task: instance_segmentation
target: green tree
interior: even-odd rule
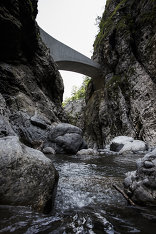
[[[86,90],[88,84],[91,79],[91,78],[87,76],[85,77],[84,78],[82,84],[79,89],[77,86],[73,86],[71,94],[71,97],[65,99],[63,103],[63,106],[65,106],[68,102],[78,100],[84,98],[85,98],[85,94]]]

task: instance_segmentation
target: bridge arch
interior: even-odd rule
[[[50,53],[57,65],[59,70],[62,70],[71,71],[83,74],[93,78],[99,77],[101,73],[101,69],[99,64],[80,53],[66,45],[57,40],[51,36],[42,29],[40,27],[40,34],[43,41],[50,50]]]

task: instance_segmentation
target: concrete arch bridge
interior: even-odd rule
[[[50,50],[50,53],[52,57],[58,66],[58,69],[61,70],[71,71],[83,74],[93,78],[97,78],[99,77],[101,73],[101,69],[99,64],[73,49],[57,40],[51,36],[42,29],[40,27],[40,34],[43,41]]]

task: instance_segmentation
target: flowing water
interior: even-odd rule
[[[61,233],[66,234],[70,233],[99,234],[106,233],[110,234],[117,233],[133,233],[156,234],[156,209],[151,207],[149,208],[136,206],[136,207],[129,206],[121,194],[114,189],[112,185],[115,184],[122,187],[122,182],[126,172],[128,171],[135,170],[135,160],[139,157],[135,155],[121,156],[106,155],[104,156],[81,156],[57,155],[55,156],[49,156],[52,160],[60,175],[54,207],[52,212],[47,215],[35,212],[28,208],[24,207],[0,206],[0,233],[14,233],[18,234],[23,233],[27,234],[38,233]]]

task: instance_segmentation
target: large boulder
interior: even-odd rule
[[[31,206],[39,211],[45,211],[46,209],[50,210],[51,208],[53,197],[53,191],[55,183],[57,178],[57,174],[55,169],[50,159],[44,156],[44,154],[37,150],[28,147],[20,143],[18,136],[7,136],[9,137],[0,138],[0,204],[13,205],[24,205]]]
[[[49,140],[53,143],[55,143],[56,151],[56,153],[77,153],[78,150],[82,149],[87,147],[86,144],[83,139],[82,134],[82,130],[79,128],[70,124],[65,123],[61,123],[52,129],[49,135]]]
[[[147,147],[146,143],[140,140],[135,140],[131,137],[125,136],[117,136],[119,137],[115,137],[110,143],[110,150],[112,151],[119,152],[121,154],[129,152],[133,152],[144,151],[148,148]]]
[[[137,162],[137,170],[132,172],[128,172],[126,177],[124,181],[125,192],[128,194],[131,199],[137,203],[145,205],[149,204],[154,205],[156,205],[156,147],[153,151],[147,154],[141,159],[140,158]]]
[[[112,140],[110,143],[110,150],[113,151],[118,152],[122,149],[124,145],[130,142],[133,142],[134,139],[132,137],[124,136],[118,136],[113,139]]]
[[[132,142],[126,143],[123,147],[119,152],[120,153],[132,152],[135,153],[139,151],[146,151],[147,147],[147,145],[145,144],[146,143],[140,140],[135,140]]]
[[[50,154],[55,155],[56,152],[55,151],[52,147],[46,147],[44,148],[43,149],[43,153],[46,154]]]

